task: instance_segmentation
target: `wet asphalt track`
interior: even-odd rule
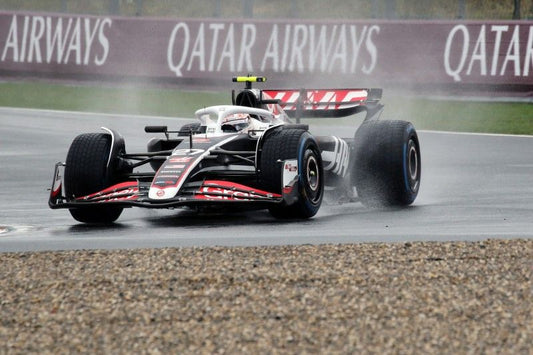
[[[66,210],[52,210],[46,205],[55,162],[64,160],[71,141],[77,134],[97,131],[101,125],[116,129],[125,136],[127,151],[144,151],[148,137],[142,129],[149,124],[161,124],[176,128],[190,120],[56,112],[0,108],[0,251],[54,250],[73,249],[199,246],[214,245],[260,245],[370,242],[379,241],[418,241],[477,240],[491,238],[533,238],[533,137],[520,137],[420,132],[423,167],[421,191],[414,205],[406,209],[381,211],[368,209],[357,203],[338,205],[324,204],[316,217],[305,222],[277,221],[264,211],[223,215],[204,215],[178,210],[151,210],[136,208],[126,209],[115,225],[108,227],[90,227],[76,223]],[[311,126],[314,134],[336,134],[342,137],[355,131],[355,127]]]

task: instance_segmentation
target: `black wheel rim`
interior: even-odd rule
[[[320,201],[322,192],[321,185],[321,176],[320,167],[316,156],[314,150],[308,150],[306,155],[307,159],[305,161],[305,171],[304,175],[306,181],[305,188],[312,203],[316,203]]]
[[[307,179],[310,187],[312,191],[316,191],[319,187],[320,178],[318,168],[318,164],[313,154],[308,160],[307,163]]]

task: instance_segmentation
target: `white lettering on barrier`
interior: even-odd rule
[[[265,43],[257,42],[257,25],[248,23],[241,24],[207,23],[202,22],[193,30],[186,21],[176,24],[170,35],[167,50],[167,67],[180,78],[187,72],[197,71],[202,72],[220,72],[224,71],[239,72],[253,72],[257,67],[262,72],[266,70],[283,73],[290,72],[311,72],[353,74],[360,72],[368,75],[372,73],[377,65],[378,53],[375,38],[380,32],[380,27],[376,25],[365,25],[359,28],[355,25],[274,24],[268,27],[270,32]]]
[[[291,48],[292,47],[290,41],[292,26],[287,24],[286,26],[285,24],[285,33],[284,38],[282,43],[283,45],[282,52],[281,65],[281,72],[286,72],[287,65],[287,61],[289,56],[289,48]]]
[[[488,76],[503,76],[510,69],[515,77],[529,77],[530,66],[533,66],[533,26],[529,26],[529,30],[527,42],[520,38],[521,25],[510,26],[506,25],[481,25],[475,44],[470,52],[470,41],[471,29],[464,25],[456,25],[448,35],[444,52],[444,67],[447,75],[451,76],[456,82],[462,81],[461,75],[471,76],[476,68],[480,71],[475,73],[483,77]],[[487,53],[487,43],[493,43],[492,53]],[[504,35],[512,30],[512,34],[508,40],[503,40]],[[460,47],[459,53],[452,53],[452,47]],[[527,43],[525,48],[520,47]],[[490,60],[490,73],[488,71]],[[500,57],[505,58],[501,62]],[[487,32],[487,27],[491,28]],[[523,58],[523,67],[521,64]],[[466,65],[466,73],[464,71]]]
[[[238,64],[239,71],[253,72],[253,65],[251,52],[254,44],[256,40],[256,26],[252,24],[244,24],[242,29],[243,33],[240,48],[241,48],[240,53]]]
[[[267,61],[269,58],[273,61],[271,67],[274,72],[279,72],[278,60],[279,56],[278,51],[278,25],[274,24],[272,28],[271,34],[268,41],[264,56],[263,57],[260,72],[264,72],[267,66]]]
[[[222,50],[218,62],[217,71],[221,71],[222,66],[225,60],[228,59],[228,64],[227,68],[231,71],[235,71],[235,55],[236,55],[235,51],[234,32],[234,25],[230,24]]]
[[[482,76],[485,76],[487,71],[486,54],[485,30],[485,26],[482,26],[474,49],[472,55],[467,71],[467,75],[470,75],[475,62],[478,61],[480,66],[480,72]]]
[[[197,37],[194,44],[192,49],[187,68],[188,71],[190,71],[194,62],[194,58],[196,57],[198,58],[200,71],[205,71],[205,41],[204,28],[204,24],[202,23],[199,28]]]
[[[495,38],[492,63],[491,72],[491,76],[495,76],[496,74],[500,51],[500,47],[502,35],[502,31],[503,32],[508,30],[508,26],[504,25],[506,26],[492,26],[491,30],[492,32],[496,32],[496,38]],[[485,40],[484,37],[483,40]]]
[[[308,33],[306,25],[295,25],[293,35],[292,42],[293,46],[291,56],[289,67],[289,71],[297,71],[301,73],[304,71],[303,56],[303,51],[308,39]]]
[[[190,71],[210,72],[226,70],[235,71],[253,71],[253,61],[252,52],[256,39],[257,30],[254,24],[243,24],[241,30],[237,35],[233,24],[212,23],[208,25],[201,23],[194,34],[187,23],[181,21],[174,28],[170,36],[167,49],[167,62],[169,69],[179,77],[183,76],[183,70]],[[219,40],[224,40],[223,45],[219,46]],[[211,45],[208,49],[208,41],[211,41]],[[241,36],[238,43],[237,36]],[[191,49],[190,43],[194,41]]]
[[[113,21],[109,18],[105,18],[102,22],[99,28],[98,35],[99,41],[103,49],[102,55],[99,59],[96,55],[95,58],[95,64],[98,66],[105,64],[109,51],[110,46],[109,45],[109,41],[104,32],[105,26],[111,27]],[[87,58],[87,53],[86,56]]]
[[[514,76],[521,76],[520,69],[520,56],[519,51],[520,53],[519,34],[519,27],[515,25],[515,28],[506,54],[505,59],[500,72],[500,75],[504,75],[508,62],[514,62]]]
[[[105,27],[111,27],[113,21],[109,18],[58,18],[39,16],[30,16],[18,17],[13,14],[0,61],[10,61],[18,63],[47,63],[85,65],[93,64],[100,66],[104,64],[109,52],[109,42],[105,32]],[[99,37],[97,43],[101,48],[101,55],[93,54],[97,32]],[[22,31],[19,30],[22,24]]]
[[[366,36],[367,29],[368,27],[367,26],[363,26],[360,36],[357,36],[357,27],[355,26],[350,26],[350,35],[352,42],[353,53],[352,58],[350,69],[350,72],[355,72],[357,67],[357,63],[360,51],[361,46],[363,42],[363,40]],[[374,27],[378,27],[376,26],[371,26]]]
[[[217,53],[217,47],[219,35],[219,32],[224,29],[224,24],[214,23],[210,24],[209,28],[214,32],[213,37],[211,53]],[[210,72],[214,71],[215,55],[211,55],[210,57],[209,64],[209,70]]]
[[[315,71],[316,62],[320,63],[320,71],[325,72],[327,61],[327,56],[332,50],[332,46],[333,42],[331,41],[327,45],[327,26],[322,24],[318,37],[318,41],[315,41],[315,26],[309,26],[309,31],[311,39],[309,45],[309,63],[308,65],[311,72]],[[337,26],[335,25],[332,29],[332,37],[335,37]],[[320,55],[320,60],[317,59],[318,55]]]
[[[454,27],[450,33],[449,33],[445,48],[444,62],[446,73],[454,78],[454,81],[462,81],[458,74],[462,71],[466,58],[466,54],[464,54],[468,51],[469,39],[469,33],[467,28],[463,25],[459,25]],[[455,37],[455,34],[460,31],[462,34],[463,42],[462,53],[461,57],[459,64],[456,69],[452,69],[450,63],[450,58],[451,46]]]
[[[526,53],[524,62],[523,75],[525,76],[529,76],[529,72],[530,64],[533,68],[533,26],[530,26],[529,31],[528,41],[526,47]]]
[[[328,68],[328,72],[332,72],[336,68],[340,69],[341,73],[346,73],[347,49],[346,26],[341,24],[339,34],[335,42],[335,46],[333,52],[332,58],[330,59]]]
[[[370,27],[368,34],[365,41],[365,45],[370,56],[370,63],[367,67],[366,63],[362,68],[363,73],[368,74],[372,73],[377,63],[378,53],[377,48],[372,39],[372,35],[375,31],[378,35],[380,31],[380,27],[375,25]],[[351,26],[354,27],[356,26]],[[351,71],[354,72],[356,71]]]
[[[39,16],[33,17],[32,30],[30,36],[30,40],[28,58],[28,62],[33,62],[33,57],[35,52],[35,60],[40,63],[42,60],[39,42],[44,33],[45,27],[45,22],[43,18]]]
[[[187,24],[181,22],[175,26],[171,34],[169,44],[167,50],[167,62],[170,69],[172,71],[179,77],[183,76],[181,69],[185,63],[187,58],[187,54],[189,49],[190,37],[190,33]],[[175,46],[176,38],[180,30],[183,32],[182,50],[180,60],[176,63],[173,55]]]

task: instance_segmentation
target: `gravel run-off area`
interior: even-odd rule
[[[0,354],[26,353],[229,353],[416,353],[533,354],[533,240],[516,239],[461,242],[368,243],[344,245],[306,245],[300,246],[137,249],[133,250],[0,253]]]

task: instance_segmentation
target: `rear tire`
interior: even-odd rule
[[[107,165],[111,148],[111,135],[100,133],[80,134],[75,138],[70,147],[67,157],[65,171],[64,175],[66,194],[68,198],[75,198],[85,196],[92,193],[97,192],[118,182],[114,167],[117,156],[111,157],[110,170]],[[93,206],[68,209],[75,220],[85,223],[111,223],[118,219],[124,208],[115,206]],[[120,142],[122,146],[118,150],[119,153],[125,151],[124,143]]]
[[[370,207],[383,207],[406,206],[414,202],[419,191],[421,176],[421,159],[419,142],[415,128],[411,123],[404,121],[371,121],[361,125],[355,135],[355,162],[352,181],[363,204]]]
[[[298,159],[298,184],[297,201],[291,205],[283,204],[269,208],[270,213],[277,218],[310,218],[318,212],[322,201],[324,190],[324,177],[322,161],[317,142],[311,134],[305,130],[299,129],[286,129],[273,132],[267,136],[263,145],[260,161],[260,179],[264,188],[268,191],[282,194],[283,186],[282,175],[283,161],[289,159]]]

